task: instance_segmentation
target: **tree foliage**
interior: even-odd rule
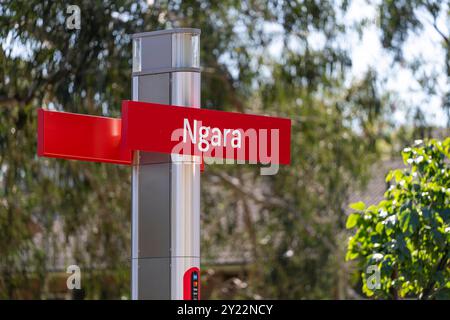
[[[383,47],[393,52],[395,61],[399,62],[403,65],[409,67],[416,79],[418,84],[429,97],[434,96],[439,97],[443,109],[447,116],[447,127],[450,127],[450,31],[448,27],[448,22],[450,18],[450,1],[446,0],[384,0],[379,3],[378,8],[378,12],[381,35],[381,42]],[[437,67],[432,65],[421,56],[414,57],[408,61],[405,57],[405,50],[407,50],[404,45],[410,38],[413,34],[419,34],[428,28],[433,31],[433,37],[438,39],[435,43],[435,50],[437,51],[441,49],[443,53],[443,60],[437,62]],[[416,108],[418,113],[423,115],[419,105],[414,106],[408,106]],[[443,85],[439,85],[438,78],[442,78]]]
[[[152,1],[11,1],[0,3],[0,78],[0,289],[0,298],[48,298],[47,281],[54,268],[76,263],[81,267],[87,298],[110,298],[129,297],[130,213],[130,169],[119,166],[52,159],[39,159],[36,155],[36,109],[42,107],[73,112],[119,117],[121,100],[130,99],[131,49],[130,34],[174,27],[196,27],[201,29],[202,107],[289,117],[293,120],[292,143],[292,164],[271,177],[260,177],[258,168],[246,166],[209,166],[202,177],[202,253],[205,262],[216,261],[228,247],[244,256],[250,266],[245,278],[228,294],[222,284],[212,293],[213,297],[316,298],[346,298],[349,284],[345,260],[345,208],[350,190],[364,182],[388,126],[385,96],[377,90],[377,73],[370,71],[360,82],[347,78],[352,61],[344,43],[346,28],[342,18],[348,7],[348,1],[292,1],[224,0]],[[65,10],[69,4],[78,4],[81,10],[81,30],[65,29]],[[275,56],[269,52],[274,45],[279,49]]]
[[[385,199],[378,204],[366,208],[363,202],[355,203],[351,207],[356,211],[348,216],[346,226],[350,229],[356,228],[355,235],[350,238],[348,246],[347,259],[358,259],[363,282],[363,291],[369,296],[380,298],[393,298],[416,297],[424,299],[450,297],[450,137],[443,141],[431,140],[425,143],[418,141],[414,147],[405,148],[402,154],[406,169],[389,171],[385,181],[393,183],[385,194]],[[366,269],[373,264],[380,270],[380,288],[372,286]]]

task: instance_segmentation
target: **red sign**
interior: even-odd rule
[[[123,134],[123,140],[126,147],[132,150],[138,150],[154,152],[199,155],[215,158],[240,160],[252,163],[290,164],[290,143],[291,123],[290,119],[193,108],[129,101],[124,101],[122,106]]]
[[[289,119],[210,110],[130,101],[124,101],[122,107],[122,119],[118,119],[44,110],[38,110],[38,155],[42,156],[80,160],[124,164],[131,164],[132,150],[138,150],[152,152],[185,154],[224,159],[232,159],[256,163],[290,164],[290,137],[291,123]]]
[[[122,145],[122,120],[120,119],[86,115],[62,112],[50,111],[43,109],[38,109],[38,155],[41,156],[99,162],[106,162],[120,164],[131,164],[131,152],[125,152]]]

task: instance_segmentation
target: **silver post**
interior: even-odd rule
[[[200,167],[198,158],[136,151],[133,160],[132,183],[132,299],[198,299],[198,281],[200,262]],[[200,29],[175,29],[143,33],[133,35],[133,61],[132,100],[192,107],[200,108],[200,50],[199,45]],[[149,137],[149,139],[157,139],[160,137]]]

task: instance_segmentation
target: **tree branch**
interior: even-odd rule
[[[431,276],[427,285],[424,289],[420,297],[421,300],[425,300],[429,299],[432,294],[432,290],[433,290],[436,283],[436,280],[433,279]],[[435,274],[442,270],[446,267],[449,253],[449,244],[447,243],[445,251],[438,264],[434,273]]]
[[[304,225],[306,233],[310,236],[315,236],[316,232],[315,232],[313,227],[306,222],[299,214],[295,207],[286,202],[285,200],[273,197],[274,196],[268,197],[256,193],[250,188],[248,188],[242,184],[238,178],[230,176],[230,175],[224,172],[214,173],[214,175],[218,177],[227,184],[232,187],[248,199],[250,199],[266,208],[280,208],[290,213],[295,217],[302,220],[302,224]]]

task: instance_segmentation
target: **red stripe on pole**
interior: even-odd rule
[[[131,165],[131,152],[123,149],[121,144],[122,124],[121,119],[85,115],[63,112],[50,111],[43,109],[38,109],[38,155],[49,157],[79,160]]]

